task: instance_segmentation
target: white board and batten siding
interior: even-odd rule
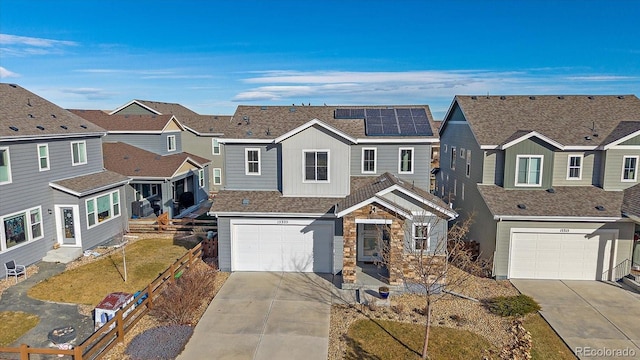
[[[550,229],[512,228],[511,233],[508,278],[537,279],[588,280],[609,280],[606,272],[616,264],[616,240],[618,236],[618,230],[598,230],[594,231],[583,229]]]
[[[232,219],[230,223],[231,247],[231,271],[263,271],[332,273],[333,265],[334,221],[303,219]]]

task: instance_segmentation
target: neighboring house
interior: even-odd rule
[[[430,124],[431,114],[427,106],[366,107],[292,106],[239,106],[231,120],[220,127],[224,148],[225,188],[216,195],[211,211],[218,217],[219,265],[223,271],[290,271],[332,273],[342,273],[344,288],[358,284],[358,268],[362,263],[380,260],[380,243],[388,244],[392,254],[388,270],[390,284],[398,284],[411,274],[405,265],[416,246],[425,246],[427,252],[433,254],[437,242],[446,239],[447,222],[457,215],[443,201],[428,192],[430,181],[431,147],[439,141]]]
[[[633,220],[636,224],[635,229],[633,254],[632,257],[632,265],[636,266],[636,268],[640,268],[640,184],[624,189],[623,205],[622,208],[623,215]]]
[[[129,178],[104,169],[101,145],[105,130],[16,85],[0,83],[0,264],[14,258],[17,263],[29,265],[43,259],[52,248],[58,245],[80,256],[83,251],[121,235],[127,228],[128,212],[122,203]]]
[[[622,209],[623,202],[638,195],[622,191],[639,183],[638,171],[640,154],[640,100],[633,95],[617,96],[455,96],[439,131],[441,142],[440,171],[437,176],[439,195],[453,204],[462,219],[473,215],[475,221],[468,238],[479,242],[483,257],[493,257],[493,273],[496,278],[570,279],[606,280],[610,278],[611,270],[631,257],[635,225]]]
[[[105,129],[108,133],[103,139],[103,155],[106,169],[127,176],[131,179],[129,190],[126,195],[126,202],[132,217],[145,217],[153,214],[168,213],[172,217],[179,216],[182,212],[199,203],[208,199],[208,175],[209,160],[183,151],[184,141],[181,136],[184,131],[182,124],[172,115],[112,115],[100,110],[70,110],[75,114]]]
[[[208,159],[211,163],[207,172],[209,191],[212,195],[216,193],[224,186],[224,148],[218,139],[223,135],[220,131],[221,126],[226,126],[232,116],[218,115],[201,115],[179,104],[142,100],[133,100],[111,112],[112,115],[173,115],[182,125],[186,131],[182,131],[182,151]]]

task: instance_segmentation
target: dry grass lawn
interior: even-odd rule
[[[574,354],[541,316],[537,313],[527,316],[523,322],[525,329],[531,333],[532,339],[532,349],[531,354],[533,360],[557,359],[558,360],[575,360],[576,358]]]
[[[124,279],[124,272],[122,251],[118,250],[97,260],[87,264],[64,272],[41,282],[29,290],[28,295],[33,298],[48,301],[91,305],[95,306],[109,293],[119,291],[133,293],[144,288],[175,261],[186,253],[187,249],[183,246],[175,245],[172,238],[152,238],[140,240],[126,246],[127,283]]]
[[[0,312],[0,346],[7,346],[12,343],[39,323],[40,319],[35,315],[22,312],[13,312],[8,311],[4,312]]]

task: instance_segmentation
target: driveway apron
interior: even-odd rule
[[[331,283],[316,274],[304,273],[292,273],[236,272],[230,276],[211,303],[196,327],[193,335],[178,360],[207,359],[249,359],[256,360],[287,359],[326,360],[328,353],[328,344],[330,312],[332,298]]]
[[[541,306],[541,314],[576,355],[581,359],[609,359],[640,358],[640,295],[614,285],[595,281],[535,280],[518,280],[510,280],[520,292],[533,297]]]

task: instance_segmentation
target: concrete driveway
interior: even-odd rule
[[[512,280],[513,285],[521,292],[534,298],[542,306],[541,314],[580,359],[640,359],[640,294],[625,290],[614,285],[595,281],[539,280]]]
[[[209,359],[247,359],[258,360],[285,359],[326,360],[328,355],[328,346],[330,311],[333,293],[331,282],[316,274],[302,273],[260,273],[236,272],[231,275],[209,306],[204,315],[196,327],[192,336],[178,360]]]

